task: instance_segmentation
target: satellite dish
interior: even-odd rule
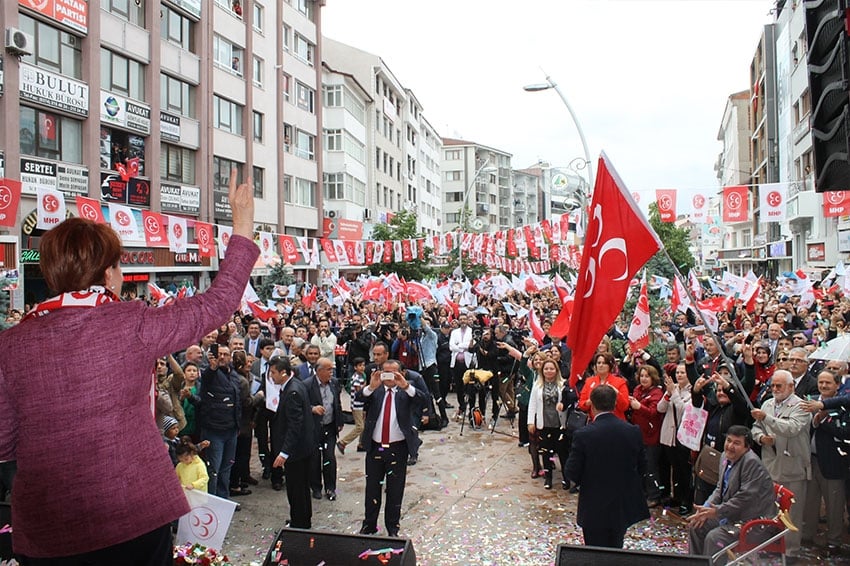
[[[471,223],[472,228],[475,230],[481,230],[484,226],[484,220],[480,218],[475,218]]]

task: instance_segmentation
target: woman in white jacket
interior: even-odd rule
[[[658,412],[666,414],[661,427],[660,441],[663,449],[659,469],[659,476],[664,485],[660,486],[663,498],[673,494],[668,506],[678,508],[679,513],[683,515],[690,513],[693,501],[693,489],[691,485],[692,469],[690,462],[690,450],[679,443],[676,437],[678,428],[684,414],[685,407],[691,404],[691,385],[688,378],[685,364],[681,363],[676,368],[675,381],[668,376],[665,379],[666,392],[657,405]]]
[[[560,371],[558,363],[551,359],[546,359],[542,364],[536,380],[530,394],[528,414],[528,432],[533,435],[539,431],[539,448],[543,461],[545,473],[545,489],[551,489],[554,466],[554,458],[558,456],[562,469],[566,457],[565,428],[565,414],[560,403],[562,391],[565,383]]]

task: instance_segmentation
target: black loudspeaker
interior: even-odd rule
[[[629,566],[711,566],[711,559],[707,556],[696,556],[684,554],[672,554],[608,548],[589,546],[575,546],[561,543],[558,547],[556,565],[561,566],[614,566],[618,565]]]
[[[11,533],[2,533],[0,536],[0,560],[8,560],[12,558],[12,540]],[[0,502],[0,531],[7,525],[11,525],[11,505],[8,503]]]
[[[345,534],[303,529],[283,528],[270,546],[263,566],[276,566],[287,561],[289,565],[304,565],[325,563],[337,566],[366,566],[371,565],[416,566],[416,557],[412,542],[408,539]]]

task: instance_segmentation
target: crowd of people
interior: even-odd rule
[[[794,561],[803,545],[815,544],[822,507],[827,511],[824,544],[832,554],[840,552],[845,510],[850,510],[850,415],[847,359],[819,359],[820,345],[845,333],[850,316],[850,299],[827,294],[809,306],[767,284],[751,310],[730,300],[715,333],[691,312],[662,312],[649,347],[631,349],[624,320],[618,319],[586,367],[574,368],[566,337],[550,336],[549,329],[562,304],[555,290],[514,291],[497,298],[479,292],[466,307],[437,301],[403,302],[336,300],[324,292],[312,306],[295,300],[266,321],[238,311],[216,330],[155,360],[155,417],[181,485],[186,489],[204,489],[222,498],[249,497],[253,486],[267,480],[275,491],[287,490],[291,526],[311,528],[311,499],[337,500],[337,453],[364,452],[367,480],[362,534],[376,533],[382,494],[386,490],[385,526],[388,533],[397,536],[407,467],[418,464],[421,430],[440,430],[454,421],[473,428],[496,427],[502,416],[516,426],[519,447],[529,450],[531,478],[549,490],[560,480],[561,489],[580,494],[582,483],[569,462],[576,433],[593,423],[599,408],[638,429],[642,445],[640,494],[648,508],[663,507],[689,521],[691,551],[704,554],[732,537],[731,531],[744,520],[774,513],[773,482],[780,483],[795,493],[790,519],[800,530],[787,536],[787,558]],[[10,490],[15,458],[5,459],[2,490]],[[697,444],[684,442],[681,432],[699,421]],[[535,309],[544,335],[534,336],[526,310]],[[260,478],[251,476],[252,453],[259,457]],[[610,397],[592,393],[602,387],[616,392]],[[770,505],[753,505],[754,498],[768,498]]]

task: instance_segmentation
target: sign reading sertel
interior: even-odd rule
[[[87,35],[87,19],[88,3],[84,0],[19,0],[19,5],[34,11],[82,33]]]

